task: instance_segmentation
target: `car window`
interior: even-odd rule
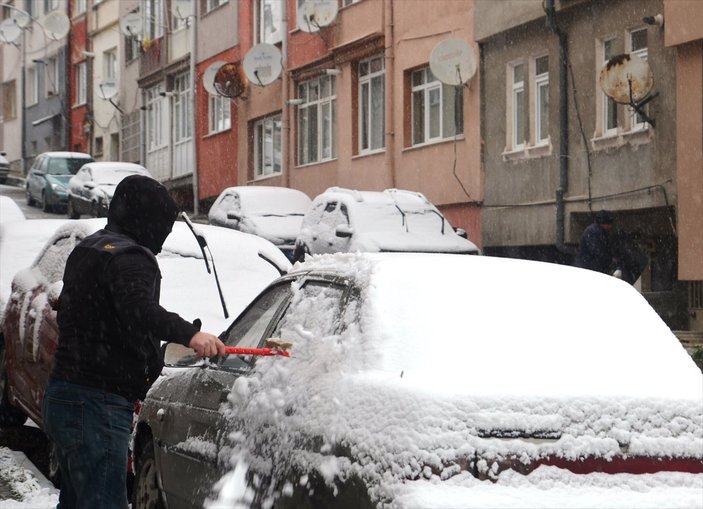
[[[223,335],[222,340],[227,346],[252,347],[258,347],[281,305],[292,293],[290,282],[286,282],[271,288],[257,298],[244,312]],[[250,361],[249,357],[230,355],[223,360],[222,366],[227,368],[236,369],[245,367]]]
[[[88,160],[81,158],[50,158],[48,169],[48,173],[54,175],[74,175],[82,166],[88,162]]]
[[[342,224],[349,224],[349,216],[347,207],[345,204],[341,204],[339,209],[341,221],[339,222]]]
[[[345,286],[329,281],[308,281],[299,290],[279,321],[273,332],[272,336],[294,344],[301,336],[310,339],[318,339],[339,333],[341,329],[342,300],[344,296]]]

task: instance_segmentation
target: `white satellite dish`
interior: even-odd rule
[[[57,40],[64,38],[70,32],[70,21],[66,14],[58,11],[52,11],[44,19],[43,24],[45,32],[50,39]]]
[[[100,98],[104,100],[108,100],[117,95],[118,91],[117,81],[113,79],[107,79],[100,82],[97,87],[96,91],[96,95]]]
[[[464,39],[447,39],[437,44],[432,51],[430,57],[430,68],[433,74],[443,83],[448,85],[459,86],[464,84],[476,74],[477,68],[477,61],[475,53],[472,47]]]
[[[26,28],[31,22],[31,16],[26,12],[20,9],[15,8],[11,10],[10,20],[11,18],[19,28]]]
[[[203,85],[207,92],[212,95],[217,95],[218,93],[214,83],[215,77],[218,70],[227,63],[224,61],[216,61],[208,66],[203,75]]]
[[[604,93],[618,103],[631,105],[638,103],[647,97],[653,88],[653,76],[650,66],[645,60],[634,54],[622,54],[615,56],[608,60],[601,70],[599,80],[600,85]]]
[[[14,43],[20,36],[22,32],[21,28],[11,18],[7,18],[0,22],[0,42],[5,43]]]
[[[302,4],[298,6],[296,17],[297,25],[299,29],[305,32],[316,32],[332,23],[336,18],[338,11],[338,4],[337,0],[305,0]]]
[[[270,44],[263,43],[254,46],[248,52],[243,61],[243,66],[245,74],[249,82],[263,87],[272,83],[279,77],[282,71],[282,57],[279,49],[275,46]]]
[[[193,14],[193,6],[195,2],[192,0],[171,0],[171,10],[173,15],[178,18],[182,19],[187,18]]]
[[[132,12],[124,16],[120,21],[120,29],[123,34],[127,36],[133,37],[137,37],[141,35],[142,29],[142,20],[140,14],[136,12]]]

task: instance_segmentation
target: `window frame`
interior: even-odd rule
[[[254,179],[258,180],[283,174],[282,143],[282,115],[280,112],[275,114],[264,117],[253,122],[252,126],[254,143],[253,144],[253,167]],[[271,131],[271,139],[270,148],[265,144],[266,140],[263,134],[268,127]],[[266,173],[265,159],[270,156],[271,164],[271,171]],[[278,171],[276,171],[276,138],[278,138],[279,159],[278,162]]]
[[[215,94],[208,94],[208,134],[214,134],[226,131],[231,129],[231,101],[229,98]]]
[[[12,79],[2,83],[1,87],[2,93],[2,103],[3,107],[1,117],[3,121],[14,120],[17,116],[17,79]]]
[[[60,81],[59,74],[59,67],[58,56],[54,55],[46,60],[45,71],[45,95],[47,98],[59,94],[59,85]]]
[[[410,134],[411,146],[420,146],[443,141],[464,134],[463,109],[463,87],[454,87],[444,84],[433,75],[429,66],[425,66],[410,71],[409,77],[411,109]],[[460,125],[456,122],[457,118],[454,118],[452,133],[446,132],[445,111],[452,112],[452,116],[459,115]],[[436,92],[438,97],[437,101],[438,115],[435,123],[432,117],[433,101],[432,94]],[[422,97],[422,112],[418,114],[416,98]],[[422,141],[417,137],[419,133],[417,121],[422,119]],[[460,106],[457,111],[457,92],[460,96]],[[433,135],[432,130],[436,122],[438,133]],[[420,76],[421,82],[416,84],[415,76]],[[453,92],[450,100],[448,92],[452,88]]]
[[[32,106],[37,104],[39,100],[39,89],[38,70],[36,65],[27,67],[25,89],[27,94],[26,98],[26,102],[28,106]]]
[[[358,66],[358,140],[358,154],[367,154],[385,150],[385,89],[386,79],[385,56],[381,54],[359,61]],[[374,113],[373,102],[374,81],[378,82],[380,79],[380,90],[381,104],[380,111]],[[380,115],[380,139],[378,145],[374,146],[373,134],[375,122]],[[372,67],[374,63],[380,61],[380,70],[373,71]],[[368,73],[362,70],[364,66],[368,67]],[[368,90],[365,95],[364,89]]]
[[[628,50],[630,54],[635,55],[641,58],[646,62],[648,61],[649,52],[648,41],[648,32],[646,27],[639,27],[629,31],[627,39],[628,43]],[[632,107],[628,106],[627,108],[628,114],[628,127],[630,131],[634,131],[645,130],[649,128],[649,123],[644,120]],[[638,33],[645,33],[645,45],[642,47],[635,48],[634,36]],[[648,108],[646,104],[643,108],[645,114],[648,114]]]
[[[298,117],[297,128],[298,166],[327,162],[337,158],[337,142],[336,82],[335,76],[322,76],[298,83],[297,87],[299,99],[303,99],[303,103],[298,106],[297,113]],[[315,148],[316,154],[311,154],[312,140],[316,143]],[[311,90],[315,87],[317,91],[316,96],[311,99]],[[313,124],[310,120],[314,120],[315,133],[309,132]],[[327,125],[325,125],[325,107],[328,111]],[[314,108],[315,118],[313,119],[310,113]],[[328,92],[327,96],[323,94],[326,88]]]
[[[102,60],[103,68],[103,79],[112,79],[117,80],[118,63],[117,56],[117,48],[113,47],[103,52]]]
[[[254,0],[254,24],[253,31],[255,44],[267,43],[270,44],[277,44],[282,43],[282,2],[287,0]],[[277,21],[279,28],[267,36],[265,33],[266,25],[266,17],[261,14],[265,12],[267,4],[272,7],[278,5],[278,11],[274,12],[274,9],[271,9],[272,14],[271,23],[273,27]]]
[[[526,94],[525,86],[526,62],[522,60],[508,64],[509,102],[509,145],[511,149],[515,151],[522,150],[526,148],[528,134],[527,130],[529,125],[525,120],[527,104],[525,100]],[[517,74],[519,68],[522,73],[522,78],[518,80]],[[521,136],[522,140],[517,139]]]
[[[76,86],[75,105],[83,105],[87,103],[87,61],[83,61],[76,64]]]
[[[598,85],[599,92],[601,95],[601,114],[600,133],[602,137],[608,137],[617,135],[619,126],[618,104],[604,93]],[[602,61],[598,73],[609,59],[617,54],[614,48],[609,48],[608,45],[612,43],[614,45],[617,41],[617,37],[612,36],[601,39],[601,53]],[[609,120],[615,119],[615,125],[610,128]],[[598,74],[596,78],[598,81]]]
[[[550,141],[549,126],[550,128],[549,118],[550,114],[549,103],[550,81],[549,76],[549,54],[545,53],[533,59],[534,63],[533,91],[534,103],[534,146],[547,145]],[[547,58],[547,70],[538,74],[538,61]],[[543,101],[542,92],[546,87],[546,101],[547,109],[544,116],[542,111]],[[542,136],[542,131],[546,125],[544,136]]]
[[[164,26],[165,22],[164,15],[164,0],[141,0],[142,26],[144,27],[144,31],[143,35],[154,41],[163,37],[164,33]]]
[[[191,94],[191,87],[190,72],[188,71],[174,77],[173,82],[173,98],[172,107],[173,129],[174,144],[187,142],[193,138],[193,116]]]
[[[163,99],[160,95],[163,88],[162,84],[158,84],[145,90],[145,94],[146,118],[145,122],[146,126],[145,141],[146,149],[147,153],[152,153],[164,148],[167,144],[165,133]]]
[[[205,13],[209,13],[211,11],[218,8],[228,2],[230,0],[207,0],[205,4]]]

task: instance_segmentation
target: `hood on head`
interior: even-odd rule
[[[139,175],[133,175],[122,180],[115,189],[114,195],[109,205],[107,229],[128,235],[141,245],[151,250],[155,255],[159,253],[166,238],[170,233],[178,213],[178,207],[164,186],[152,178]]]

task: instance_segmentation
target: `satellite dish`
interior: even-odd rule
[[[43,25],[48,37],[54,40],[58,40],[64,38],[69,33],[70,27],[70,21],[66,14],[58,11],[52,11],[44,19]]]
[[[245,92],[248,85],[247,79],[239,62],[233,62],[225,64],[219,68],[215,74],[214,83],[214,88],[218,94],[230,98],[236,98]]]
[[[216,61],[208,66],[203,75],[203,85],[207,92],[212,95],[217,95],[218,93],[215,87],[214,82],[215,77],[217,72],[222,66],[227,63],[224,61]]]
[[[249,82],[263,87],[272,83],[279,77],[282,71],[282,59],[280,51],[276,46],[269,44],[264,43],[253,46],[248,52],[243,61],[243,66],[245,74]]]
[[[338,4],[337,0],[305,0],[297,9],[296,19],[298,28],[305,32],[316,32],[332,23],[336,18],[338,11]]]
[[[653,75],[649,64],[639,56],[632,54],[622,54],[612,57],[603,67],[600,73],[599,82],[603,92],[617,103],[630,105],[639,103],[650,93],[653,87]]]
[[[120,29],[123,34],[127,36],[133,37],[137,37],[141,34],[142,30],[142,20],[140,14],[136,12],[132,12],[124,16],[120,21]]]
[[[193,15],[193,0],[171,0],[171,9],[172,13],[175,17],[183,19]]]
[[[99,98],[106,100],[108,100],[117,95],[118,89],[116,80],[112,79],[107,79],[100,82],[97,87],[96,93]]]
[[[21,28],[11,18],[7,18],[0,22],[0,42],[5,43],[14,43],[20,36],[22,32]]]
[[[31,16],[26,12],[20,9],[15,8],[11,10],[10,20],[11,18],[19,28],[26,28],[31,22]]]
[[[433,74],[443,83],[448,85],[459,86],[464,84],[476,74],[477,68],[477,62],[475,53],[472,47],[465,40],[459,39],[447,39],[437,44],[432,51],[430,57],[430,68]]]

